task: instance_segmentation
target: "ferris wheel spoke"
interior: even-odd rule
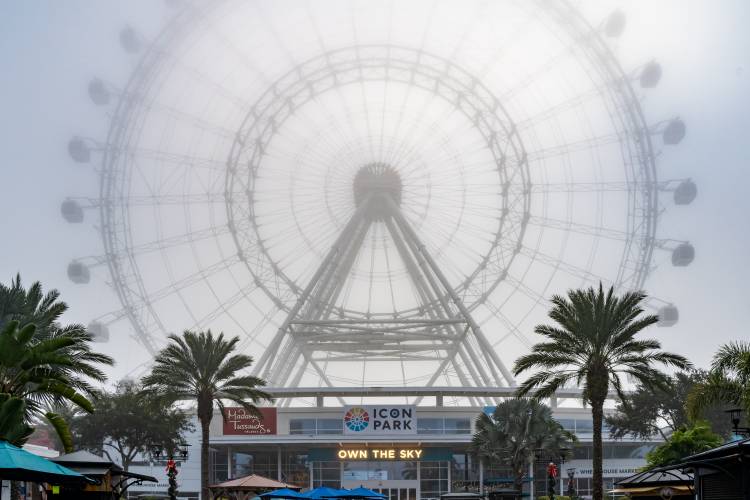
[[[590,137],[586,139],[556,146],[532,151],[528,153],[528,162],[533,163],[539,161],[567,155],[571,153],[598,148],[620,142],[620,137],[616,134],[605,135]]]
[[[536,126],[545,121],[550,120],[559,116],[566,112],[574,112],[582,105],[593,99],[600,97],[602,90],[601,86],[595,86],[586,90],[553,105],[547,106],[541,111],[533,115],[525,117],[516,122],[517,132],[523,132]]]
[[[240,262],[239,256],[230,256],[179,279],[170,284],[140,298],[144,304],[154,304],[167,297],[178,292],[180,290],[191,286],[202,281],[219,272],[226,271],[230,271],[230,267]]]
[[[594,225],[578,223],[571,220],[564,220],[547,217],[537,216],[530,216],[527,222],[528,224],[570,232],[586,235],[605,238],[618,241],[627,241],[636,236],[626,231]]]
[[[508,332],[508,335],[512,335],[522,343],[526,347],[530,349],[533,346],[531,342],[506,315],[502,313],[501,309],[487,301],[481,303],[488,311],[504,325]],[[502,338],[491,344],[494,349],[505,339]]]
[[[160,238],[146,242],[136,244],[129,247],[126,255],[111,254],[113,258],[118,258],[122,259],[128,256],[137,256],[157,251],[161,251],[188,245],[194,242],[202,241],[219,237],[230,233],[230,228],[226,225],[219,226],[211,226],[207,228],[194,230],[178,235]]]
[[[646,183],[626,181],[616,181],[610,182],[602,181],[600,182],[579,182],[557,183],[535,183],[530,186],[531,193],[596,193],[619,192],[627,192],[633,189],[651,189],[657,187],[652,183]]]
[[[118,145],[110,144],[102,147],[114,155],[124,155],[131,161],[151,160],[156,163],[174,164],[181,167],[188,168],[200,168],[207,169],[211,171],[222,171],[226,169],[226,162],[207,158],[202,158],[184,154],[168,152],[151,148],[144,148],[122,147]]]

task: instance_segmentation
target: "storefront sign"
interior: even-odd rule
[[[337,458],[341,460],[405,460],[409,461],[422,459],[424,450],[417,448],[343,448],[337,451]]]
[[[344,423],[344,434],[350,434],[416,434],[417,426],[416,410],[415,406],[353,406],[345,408],[343,419]]]
[[[644,464],[644,460],[640,459],[605,459],[603,462],[603,477],[627,477],[640,471]],[[575,468],[575,476],[581,478],[589,478],[593,477],[593,472],[591,460],[574,460],[565,463],[562,468],[564,469],[571,468]]]
[[[262,419],[251,414],[241,407],[225,408],[225,418],[223,424],[223,435],[275,435],[277,432],[277,415],[276,408],[259,408]]]

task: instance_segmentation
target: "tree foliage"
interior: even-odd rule
[[[92,411],[90,399],[96,392],[91,382],[104,382],[106,378],[100,366],[113,365],[113,360],[108,356],[95,352],[92,348],[92,338],[83,326],[78,324],[64,325],[59,324],[60,317],[69,307],[59,299],[59,292],[53,290],[44,295],[40,282],[35,282],[26,290],[22,285],[19,275],[8,286],[0,283],[0,381],[0,393],[22,399],[24,403],[24,423],[28,425],[39,419],[46,419],[58,433],[68,452],[71,448],[70,432],[66,421],[56,414],[45,409],[56,404],[71,403],[86,411]]]
[[[600,283],[599,289],[570,290],[566,297],[556,295],[552,299],[552,307],[549,314],[555,325],[538,325],[534,331],[548,340],[534,346],[531,353],[520,357],[515,363],[514,370],[516,375],[531,369],[539,370],[521,384],[518,395],[534,394],[536,398],[552,397],[557,389],[570,382],[583,387],[583,400],[592,407],[593,427],[593,500],[603,500],[602,460],[602,441],[603,405],[611,388],[624,398],[621,375],[629,375],[647,388],[666,388],[668,377],[652,366],[656,363],[686,369],[691,365],[684,357],[659,350],[661,346],[657,340],[638,340],[634,336],[659,320],[656,315],[643,315],[641,304],[646,295],[641,292],[629,292],[617,297],[611,287],[606,293]]]
[[[95,399],[96,413],[74,417],[73,430],[76,442],[80,448],[85,448],[97,453],[103,453],[109,456],[111,460],[120,462],[126,471],[139,454],[146,454],[149,450],[149,446],[156,445],[168,451],[175,452],[182,441],[185,433],[194,430],[189,417],[182,411],[173,407],[160,398],[143,391],[141,386],[134,381],[124,380],[119,382],[113,392],[101,392]]]
[[[230,401],[241,406],[251,413],[261,416],[255,404],[261,401],[272,401],[272,397],[258,388],[266,385],[263,379],[241,373],[252,365],[253,359],[249,356],[241,354],[233,354],[240,337],[225,339],[223,333],[216,336],[210,330],[203,332],[185,331],[182,336],[170,335],[168,346],[157,355],[152,371],[143,381],[145,386],[158,395],[172,401],[195,401],[202,434],[201,451],[201,496],[208,499],[209,427],[213,416],[214,402],[224,412],[224,401]]]
[[[686,457],[694,454],[709,450],[722,444],[723,440],[720,436],[712,432],[708,423],[704,421],[696,423],[693,427],[682,427],[673,432],[667,440],[647,454],[647,467],[657,467],[679,463]]]
[[[17,399],[23,402],[22,424],[32,420],[33,415],[44,415],[56,429],[60,428],[60,437],[67,450],[71,448],[67,426],[61,423],[55,414],[43,411],[42,401],[67,401],[88,412],[93,412],[93,405],[85,396],[76,391],[66,371],[66,367],[73,363],[66,350],[75,341],[71,338],[60,336],[41,341],[34,341],[36,326],[30,323],[20,329],[18,321],[9,321],[0,332],[0,393],[9,405],[13,405],[18,409]],[[23,444],[27,434],[13,444]],[[19,415],[16,409],[14,414]]]
[[[649,439],[659,435],[664,440],[676,429],[689,425],[691,420],[686,409],[685,401],[696,386],[706,381],[708,374],[704,371],[697,370],[688,372],[678,372],[667,380],[665,388],[648,388],[641,384],[617,404],[616,412],[604,418],[610,428],[610,437],[620,439],[628,435],[641,439]],[[702,417],[709,423],[712,430],[723,436],[730,436],[730,424],[721,406],[712,406],[704,411]]]
[[[34,429],[25,422],[25,402],[23,399],[11,396],[7,394],[0,394],[0,440],[7,441],[13,444],[19,445],[26,441]]]
[[[713,359],[711,369],[707,377],[692,390],[687,401],[688,412],[692,418],[700,418],[712,405],[723,404],[738,406],[744,409],[746,417],[750,414],[750,342],[745,341],[729,342],[720,347]]]
[[[504,401],[496,407],[491,417],[482,412],[476,420],[476,431],[472,438],[470,449],[473,454],[488,463],[502,464],[510,467],[514,478],[514,486],[517,490],[521,489],[523,479],[534,456],[536,450],[543,450],[556,455],[576,440],[575,436],[564,430],[560,424],[552,418],[552,413],[549,407],[535,400],[526,398],[517,398]]]

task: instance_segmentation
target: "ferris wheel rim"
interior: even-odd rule
[[[112,156],[117,156],[122,153],[115,150],[110,150],[109,144],[117,143],[117,137],[127,129],[127,125],[120,124],[121,114],[129,115],[132,110],[122,108],[128,108],[128,100],[124,98],[119,102],[113,120],[113,124],[110,129],[104,150],[103,171],[101,187],[102,194],[106,191],[107,195],[99,195],[103,201],[101,207],[102,220],[107,220],[114,227],[121,225],[129,227],[127,222],[115,222],[116,212],[111,208],[113,204],[105,201],[115,197],[127,197],[128,193],[123,191],[113,194],[117,186],[117,179],[107,176],[112,172],[107,167],[107,163],[112,161]],[[644,195],[644,199],[648,199],[651,206],[655,208],[658,195],[657,190],[650,186],[655,182],[656,174],[653,151],[648,134],[645,134],[644,140],[648,141],[647,147],[648,152],[644,153],[643,159],[649,163],[643,171],[651,174],[651,178],[655,180],[642,183],[650,191]],[[109,269],[115,283],[115,287],[125,308],[132,307],[136,302],[124,292],[132,287],[120,282],[117,277],[124,279],[121,268],[116,264],[108,262]],[[640,287],[645,280],[650,264],[653,246],[647,246],[646,250],[648,253],[643,255],[637,269],[633,272],[638,276],[632,281]],[[631,86],[624,78],[625,74],[620,67],[620,74],[623,78],[625,90],[630,94],[630,102],[637,106],[637,118],[642,129],[646,129],[642,111]],[[148,350],[154,350],[153,341],[145,326],[136,326],[136,332],[147,345]],[[656,230],[656,216],[652,214],[653,210],[649,209],[647,217],[642,217],[638,220],[647,220],[647,232],[653,236]],[[105,237],[104,242],[107,253],[122,253],[114,239]],[[624,282],[629,281],[621,277],[624,272],[621,265],[616,282]],[[158,320],[159,314],[151,309],[151,317]],[[136,271],[138,267],[136,260],[131,258],[131,264]],[[135,315],[129,315],[132,323],[139,324]],[[124,94],[138,94],[127,89]],[[134,73],[131,77],[131,82],[138,76]],[[638,241],[648,241],[648,237],[644,237]],[[161,32],[170,32],[169,26]],[[128,221],[127,213],[124,213],[124,220]],[[477,307],[481,304],[473,304],[469,307]],[[282,300],[282,311],[286,308]],[[127,212],[127,208],[122,208],[122,212]],[[631,117],[632,122],[636,123],[636,119]],[[629,215],[632,210],[629,202]],[[131,274],[137,277],[138,271]],[[157,54],[162,49],[157,49],[155,53]],[[125,186],[119,185],[122,191]],[[151,53],[152,45],[147,53]],[[148,56],[144,55],[142,61]],[[162,331],[167,331],[161,326]],[[130,89],[130,81],[127,88]],[[606,47],[606,43],[602,44]]]

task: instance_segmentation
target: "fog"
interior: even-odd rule
[[[241,349],[250,355],[295,359],[285,380],[316,386],[323,370],[334,385],[457,384],[457,370],[431,379],[439,364],[414,346],[414,357],[382,351],[341,363],[321,352],[316,367],[285,338],[273,352],[274,336],[371,188],[356,177],[377,172],[377,189],[386,189],[507,367],[535,341],[533,326],[545,320],[546,300],[571,288],[602,283],[624,289],[641,286],[650,296],[649,313],[674,304],[680,316],[673,326],[651,327],[646,333],[704,368],[720,343],[748,337],[750,271],[746,263],[750,241],[746,132],[750,129],[749,54],[750,5],[742,1],[517,2],[509,1],[255,1],[192,2],[4,1],[0,7],[2,194],[0,277],[6,284],[19,272],[26,285],[37,279],[71,305],[65,321],[106,326],[110,339],[96,346],[117,359],[111,378],[141,375],[168,333],[207,328],[241,338]],[[404,230],[393,230],[386,208],[368,208],[367,221],[345,241],[353,254],[335,258],[341,272],[327,318],[421,318],[423,302],[399,243]],[[674,189],[689,178],[697,187],[697,197],[686,204],[675,204]],[[665,144],[664,129],[676,120],[686,124],[686,135],[677,145]],[[60,205],[67,198],[83,209],[82,223],[65,222]],[[687,242],[695,249],[694,260],[673,266],[674,249]],[[654,61],[663,73],[655,86],[640,84],[641,73]],[[607,34],[607,20],[619,9],[627,19],[622,34]],[[72,261],[91,276],[75,284],[69,276]],[[74,154],[90,154],[90,161],[75,161],[68,149]],[[642,119],[647,135],[633,132]],[[483,350],[475,338],[469,349]]]

